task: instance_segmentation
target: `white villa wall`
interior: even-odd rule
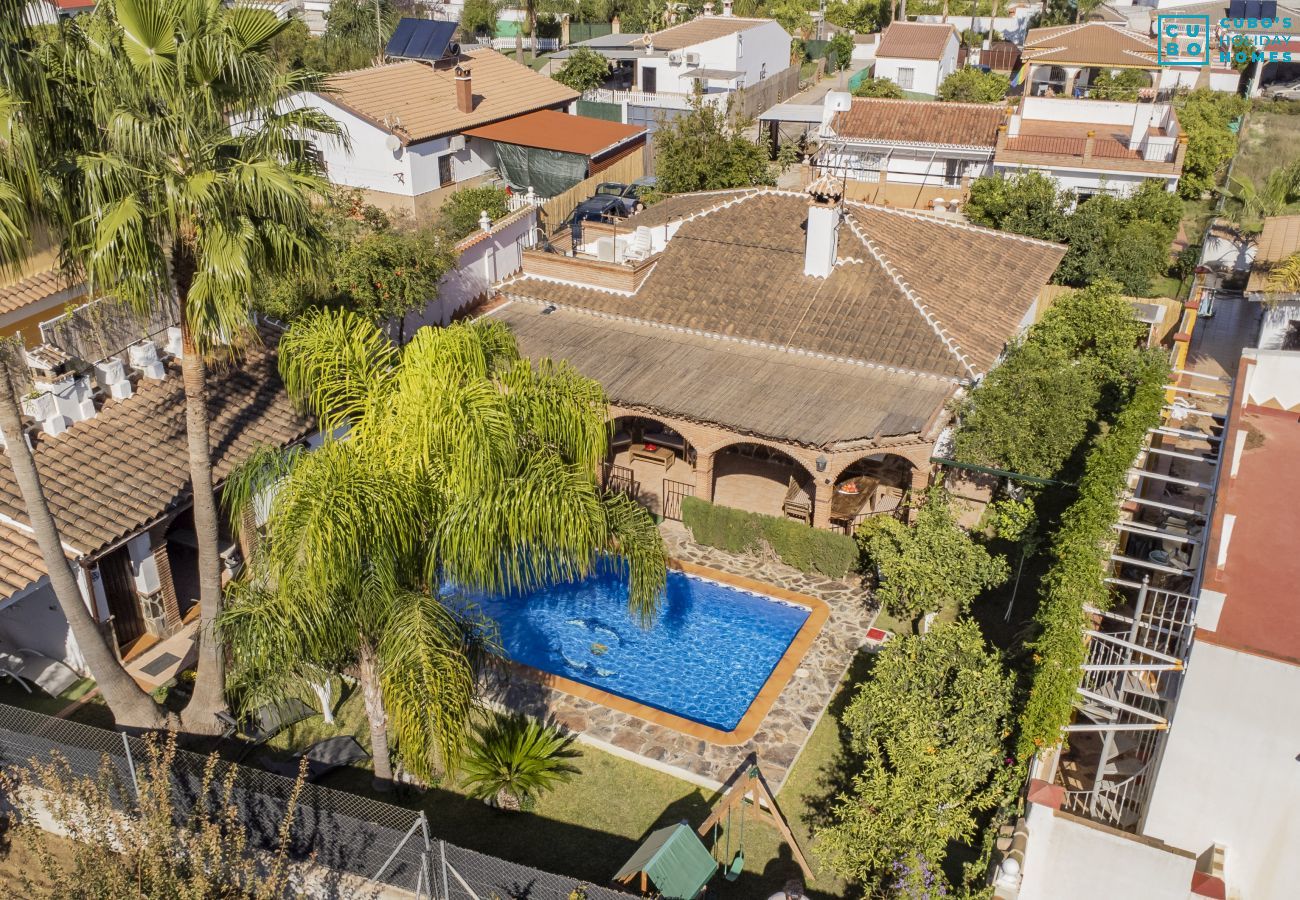
[[[52,588],[46,579],[39,584],[5,601],[0,601],[0,638],[15,649],[31,649],[64,662],[78,672],[86,672],[85,663]]]
[[[1109,171],[1093,169],[1076,169],[1038,165],[1018,165],[995,160],[994,166],[996,173],[1010,176],[1028,171],[1038,171],[1055,179],[1062,189],[1074,191],[1078,194],[1093,194],[1106,193],[1118,196],[1126,196],[1137,190],[1145,180],[1159,176],[1115,170]],[[1167,191],[1173,192],[1177,185],[1177,177],[1168,177],[1163,179]]]
[[[1187,672],[1147,816],[1145,832],[1152,837],[1199,852],[1218,842],[1225,847],[1225,876],[1231,898],[1295,898],[1300,841],[1300,765],[1300,667],[1222,647],[1198,639],[1188,661]]]
[[[1117,900],[1188,900],[1196,860],[1192,854],[1160,847],[1149,841],[1055,811],[1048,807],[1032,803],[1028,817],[1028,838],[1021,882],[1017,900],[1097,900],[1102,897]]]
[[[340,124],[351,145],[350,150],[340,139],[314,132],[308,134],[323,155],[329,180],[332,184],[406,196],[415,196],[411,154],[401,147],[394,151],[387,147],[388,133],[316,94],[299,94],[289,101],[295,107],[309,107],[320,111]]]
[[[835,175],[858,181],[879,182],[879,172],[883,169],[889,183],[944,185],[949,160],[959,160],[960,166],[956,177],[958,182],[963,177],[976,178],[993,173],[992,149],[984,153],[954,150],[936,145],[924,145],[901,147],[897,145],[854,143],[832,149],[830,145],[818,158],[819,166],[830,169]]]
[[[636,86],[644,85],[643,72],[648,69],[656,70],[656,93],[691,94],[694,90],[695,79],[683,77],[685,73],[698,68],[708,68],[744,72],[743,79],[731,86],[736,87],[750,86],[789,67],[791,38],[777,22],[771,21],[754,26],[744,31],[703,42],[672,52],[680,55],[680,63],[672,65],[667,55],[644,56],[637,59]],[[699,63],[686,64],[684,57],[689,53],[699,53]],[[719,81],[708,89],[712,93],[728,92]]]
[[[1016,16],[1000,16],[993,20],[991,29],[989,16],[950,15],[945,19],[940,15],[917,15],[913,20],[920,23],[951,24],[961,31],[974,30],[986,35],[992,32],[996,38],[1021,43],[1028,32],[1031,13],[1028,9],[1022,9]]]
[[[1130,127],[1140,115],[1153,125],[1164,128],[1175,138],[1179,132],[1169,104],[1138,103],[1130,102],[1064,98],[1026,97],[1016,113],[1023,119]]]
[[[1258,347],[1262,350],[1280,350],[1284,339],[1293,322],[1300,322],[1300,298],[1294,298],[1288,302],[1276,303],[1265,307]]]
[[[937,94],[938,86],[946,75],[955,69],[955,50],[953,66],[944,72],[941,61],[929,60],[919,60],[885,57],[878,57],[873,74],[878,78],[886,78],[902,86],[905,90],[933,96]],[[908,87],[900,82],[899,69],[913,69],[912,85]]]
[[[1278,409],[1296,411],[1300,410],[1300,353],[1293,350],[1269,349],[1243,349],[1243,356],[1255,360],[1248,373],[1244,392],[1248,403]],[[1292,316],[1300,315],[1293,306]]]

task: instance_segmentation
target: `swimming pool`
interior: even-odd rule
[[[504,652],[514,661],[724,732],[735,730],[810,615],[810,608],[671,569],[659,613],[650,628],[643,628],[628,611],[626,574],[611,570],[576,583],[554,585],[522,594],[474,598],[483,611],[498,623]]]

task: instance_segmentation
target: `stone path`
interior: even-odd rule
[[[830,606],[831,614],[791,680],[780,695],[751,740],[737,746],[719,746],[542,685],[525,677],[509,674],[495,686],[496,700],[506,707],[540,717],[548,717],[591,740],[660,769],[671,770],[698,783],[716,785],[726,780],[750,752],[756,753],[769,784],[779,790],[858,649],[862,646],[877,609],[860,582],[842,583],[824,577],[810,576],[774,561],[735,556],[692,543],[685,528],[670,521],[661,527],[669,556],[821,598]]]

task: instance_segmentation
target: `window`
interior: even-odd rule
[[[762,62],[760,66],[759,77],[760,81],[767,77],[767,69],[766,62]]]
[[[899,87],[905,90],[913,89],[915,70],[912,68],[899,68],[897,74],[897,82]]]
[[[645,67],[641,71],[641,76],[642,80],[641,89],[644,93],[655,94],[657,89],[657,68]]]
[[[444,187],[453,183],[453,174],[452,155],[446,154],[438,158],[438,168],[440,185]]]
[[[949,159],[945,161],[944,184],[948,186],[955,186],[960,184],[963,168],[962,160],[957,159]]]

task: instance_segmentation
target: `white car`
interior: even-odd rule
[[[1275,100],[1300,100],[1300,78],[1290,81],[1271,84],[1263,88],[1261,94],[1265,98]]]

